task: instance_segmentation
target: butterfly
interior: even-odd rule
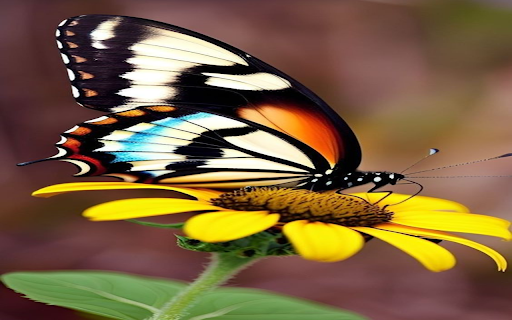
[[[75,176],[113,176],[129,182],[162,183],[192,187],[227,188],[274,185],[315,190],[343,189],[368,183],[374,183],[372,190],[405,179],[403,174],[388,172],[366,172],[357,170],[361,160],[361,150],[356,137],[345,121],[313,92],[289,76],[247,53],[215,39],[180,27],[134,17],[103,15],[84,15],[63,20],[56,32],[57,43],[71,83],[72,94],[78,103],[85,107],[109,113],[98,118],[81,123],[61,135],[61,141],[56,144],[59,151],[55,156],[36,161],[59,160],[74,163],[80,170]]]

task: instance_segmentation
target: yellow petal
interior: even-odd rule
[[[201,201],[181,199],[159,198],[137,198],[135,199],[127,199],[114,201],[101,204],[92,207],[84,211],[83,215],[91,220],[97,221],[122,220],[171,214],[195,211],[217,211],[225,209]]]
[[[360,197],[367,200],[371,203],[377,203],[381,207],[389,205],[388,209],[394,212],[411,211],[430,210],[464,212],[463,213],[469,212],[469,209],[461,204],[453,201],[442,199],[423,196],[415,196],[410,199],[410,195],[408,195],[393,193],[386,197],[385,196],[389,193],[354,193],[353,195]]]
[[[292,244],[297,252],[305,259],[326,262],[332,262],[344,260],[356,254],[364,245],[364,239],[361,234],[345,227],[328,223],[318,222],[312,222],[305,220],[298,220],[292,222],[286,223],[283,228],[283,232]]]
[[[456,261],[453,255],[449,251],[438,245],[430,241],[406,235],[367,227],[353,227],[351,228],[370,235],[389,243],[390,244],[405,252],[417,260],[430,271],[437,272],[448,270],[454,266]]]
[[[230,211],[227,210],[219,212],[200,214],[189,219],[185,224],[183,230],[189,237],[206,242],[224,242],[242,238],[265,230],[275,225],[280,218],[279,214],[271,214],[267,211]]]
[[[510,222],[503,219],[489,216],[466,213],[458,213],[427,211],[415,211],[411,212],[398,212],[393,215],[391,222],[403,225],[438,230],[478,234],[499,237],[507,240],[511,240],[512,236],[509,230]]]
[[[177,188],[159,184],[146,184],[138,183],[116,182],[79,182],[77,183],[70,183],[58,184],[39,189],[32,193],[33,196],[40,197],[49,197],[63,193],[79,191],[102,190],[131,189],[160,189],[174,191],[182,193],[196,198],[202,200],[208,200],[216,197],[223,193],[218,191],[205,189]]]
[[[375,228],[408,234],[435,239],[444,240],[453,242],[468,246],[475,249],[480,251],[486,254],[496,262],[499,271],[505,271],[507,267],[507,262],[505,258],[500,254],[494,250],[488,247],[473,241],[454,235],[439,231],[435,231],[424,229],[405,226],[398,225],[390,223],[384,223],[373,227]]]

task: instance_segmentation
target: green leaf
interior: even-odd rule
[[[141,320],[149,318],[159,308],[186,286],[182,283],[163,279],[134,276],[120,273],[93,271],[64,271],[60,272],[19,272],[7,274],[2,277],[3,282],[10,288],[33,300],[49,304],[68,308],[109,318],[125,320]],[[203,296],[200,300],[191,310],[185,320],[312,320],[364,320],[363,317],[350,312],[308,301],[259,290],[240,288],[220,288]]]
[[[111,318],[125,320],[140,320],[148,318],[166,302],[185,286],[184,284],[160,279],[139,277],[118,273],[87,271],[65,271],[61,272],[19,272],[6,274],[1,277],[6,286],[24,295],[32,300]]]
[[[203,320],[207,319],[222,320],[309,320],[313,319],[318,320],[364,320],[365,318],[354,313],[309,301],[272,293],[261,290],[238,288],[219,288],[213,292],[205,295],[197,305],[192,308],[186,320]]]

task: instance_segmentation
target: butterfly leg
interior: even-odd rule
[[[383,186],[384,185],[376,184],[371,188],[371,189],[366,192],[371,193],[376,192],[377,189]],[[386,192],[392,192],[390,191],[383,191]]]
[[[386,191],[379,191],[379,193],[386,193],[383,197],[376,202],[372,204],[376,204],[388,197],[392,194],[393,194],[393,191],[389,191],[390,190]],[[369,191],[367,192],[369,193],[376,193],[371,190]],[[373,187],[372,189],[374,189]]]
[[[393,204],[394,205],[402,203],[409,200],[410,199],[416,196],[422,192],[423,188],[424,187],[420,184],[416,182],[409,180],[403,179],[403,180],[408,182],[408,184],[415,184],[419,186],[419,190],[405,199],[397,203]],[[391,191],[385,191],[390,193],[384,197],[390,196],[389,195],[392,193]],[[383,199],[379,200],[380,201]]]

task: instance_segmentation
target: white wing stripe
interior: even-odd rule
[[[229,55],[204,47],[178,39],[158,36],[159,37],[146,38],[136,43],[130,47],[131,50],[138,53],[158,56],[167,57],[169,52],[179,51],[201,55],[207,57],[225,61],[226,65],[231,65],[240,64],[239,57],[231,53]]]
[[[232,144],[241,148],[262,154],[298,163],[307,167],[314,169],[316,167],[309,158],[299,149],[282,139],[276,136],[260,130],[241,136],[227,137],[223,138]]]
[[[213,56],[233,61],[233,62],[247,66],[249,64],[244,59],[230,51],[222,48],[214,44],[204,40],[178,32],[151,27],[152,37],[143,40],[144,43],[151,43],[152,45],[153,38],[166,43],[180,43],[180,48],[187,50],[199,52],[207,52]],[[197,51],[193,49],[197,44],[203,49],[197,48]],[[162,45],[162,42],[157,42],[156,45]],[[214,55],[213,51],[218,53]],[[168,39],[160,39],[164,37]]]
[[[286,80],[276,75],[265,73],[258,73],[243,75],[222,74],[216,73],[202,73],[205,75],[211,77],[205,82],[209,85],[227,88],[253,90],[279,90],[291,87],[291,84]],[[246,89],[243,84],[247,84]]]
[[[119,77],[130,80],[135,84],[156,85],[161,85],[164,83],[168,83],[176,81],[178,76],[184,73],[178,72],[168,71],[154,70],[136,69],[136,70],[125,73]]]
[[[230,118],[204,113],[198,114],[193,114],[189,116],[182,117],[182,119],[186,121],[202,128],[207,128],[209,129],[204,131],[212,130],[225,129],[233,129],[237,128],[250,127],[244,123]],[[203,114],[206,116],[198,116]]]
[[[137,69],[156,69],[164,71],[183,71],[201,64],[196,63],[155,57],[140,56],[136,56],[127,59],[126,62],[132,65]]]
[[[138,101],[143,102],[159,100],[167,100],[172,98],[178,93],[176,88],[160,86],[152,86],[136,85],[132,85],[131,87],[119,90],[117,93],[118,95],[134,99],[133,102],[137,102]]]
[[[235,62],[224,59],[214,57],[200,53],[192,52],[184,50],[165,47],[149,45],[142,43],[136,43],[129,48],[137,55],[142,55],[189,62],[202,64],[206,64],[222,66],[231,66],[235,64]]]

